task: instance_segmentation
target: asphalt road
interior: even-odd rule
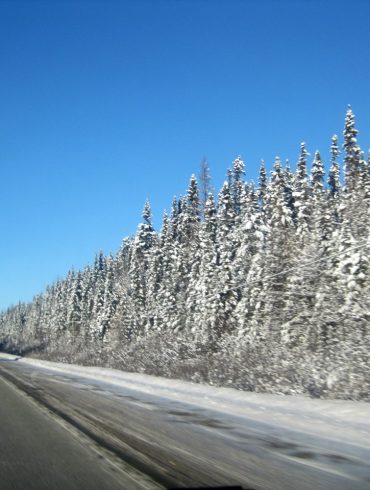
[[[84,488],[88,489],[143,488],[202,487],[222,485],[238,485],[257,490],[338,490],[342,489],[361,490],[370,489],[370,450],[350,445],[337,447],[333,441],[309,436],[304,440],[296,432],[282,431],[254,421],[248,423],[234,416],[222,417],[211,410],[203,410],[183,402],[165,400],[159,397],[70,374],[61,373],[12,361],[0,361],[0,376],[31,397],[34,403],[2,381],[0,385],[0,465],[1,473],[0,489]],[[54,415],[47,415],[44,406]]]
[[[135,481],[127,475],[126,479],[120,470],[106,458],[92,447],[87,440],[83,441],[55,419],[52,415],[38,406],[28,397],[17,390],[0,376],[0,490],[18,490],[88,489],[111,490],[136,487]]]

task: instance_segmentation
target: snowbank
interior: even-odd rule
[[[0,354],[0,359],[17,360],[18,363],[91,380],[116,386],[181,403],[215,411],[225,415],[251,419],[255,421],[310,434],[323,435],[334,440],[348,442],[370,448],[370,404],[356,401],[312,399],[300,396],[289,396],[254,393],[241,391],[231,388],[223,388],[191,383],[186,381],[167,379],[144,374],[130,373],[108,368],[87,367]]]

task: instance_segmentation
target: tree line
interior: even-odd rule
[[[154,231],[149,201],[145,203],[142,222],[134,236],[125,239],[115,255],[98,254],[93,264],[79,271],[70,271],[65,278],[51,285],[30,303],[19,303],[0,314],[0,343],[4,349],[59,361],[111,366],[126,370],[179,378],[253,391],[370,400],[370,278],[369,274],[370,226],[370,155],[366,158],[358,143],[354,115],[350,107],[346,114],[342,146],[334,134],[331,144],[331,156],[327,174],[320,153],[316,151],[311,164],[305,143],[301,144],[299,157],[295,172],[277,156],[269,176],[262,161],[257,185],[245,180],[245,165],[240,157],[236,158],[216,199],[210,189],[208,164],[203,162],[200,187],[196,177],[192,175],[186,195],[173,199],[170,215],[164,214],[161,229]]]

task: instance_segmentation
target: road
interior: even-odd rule
[[[348,443],[338,444],[335,440],[313,435],[303,435],[296,431],[280,430],[261,421],[242,419],[234,415],[221,415],[216,411],[202,409],[185,401],[172,401],[159,396],[86,378],[80,375],[62,373],[14,361],[0,361],[0,418],[2,422],[0,450],[1,476],[6,478],[0,484],[1,489],[105,488],[147,489],[200,486],[237,485],[256,490],[303,490],[315,488],[326,490],[361,490],[370,489],[370,447]]]
[[[120,470],[101,455],[87,441],[77,437],[67,428],[58,423],[52,415],[43,410],[30,399],[17,390],[0,376],[0,490],[50,490],[54,489],[69,490],[92,489],[103,490],[142,487],[136,484],[135,479],[128,476],[123,478]]]

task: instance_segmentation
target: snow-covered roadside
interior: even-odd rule
[[[22,359],[22,357],[17,355],[14,355],[6,353],[0,352],[0,360],[18,360]]]
[[[309,434],[322,436],[339,442],[341,441],[370,448],[370,403],[341,400],[328,400],[312,399],[300,396],[285,396],[244,392],[231,388],[222,388],[151,376],[145,374],[129,373],[107,368],[88,367],[19,357],[0,353],[0,359],[15,360],[20,363],[80,377],[121,387],[177,402],[215,411],[227,415],[235,416]]]

